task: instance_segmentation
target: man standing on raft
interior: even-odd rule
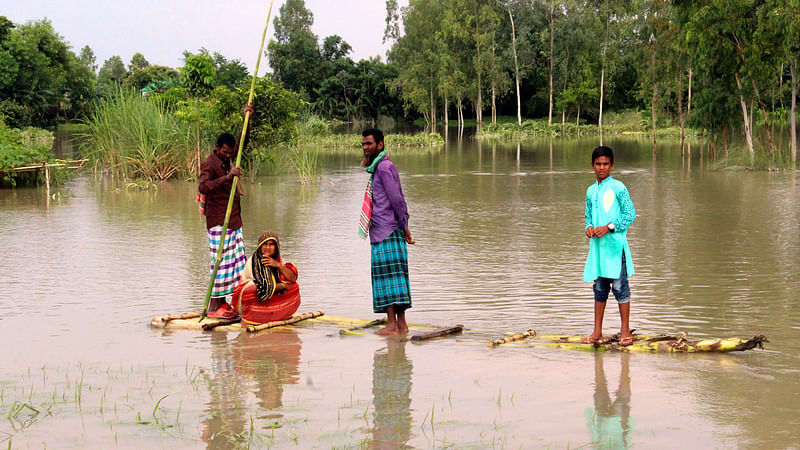
[[[609,291],[612,291],[618,303],[621,320],[619,344],[623,346],[632,345],[633,339],[629,325],[630,307],[630,291],[627,277],[634,274],[633,263],[627,239],[627,230],[636,217],[635,209],[627,189],[623,183],[610,177],[614,166],[614,155],[611,147],[599,146],[592,151],[592,165],[597,181],[587,189],[585,213],[585,236],[590,239],[590,246],[584,272],[584,281],[593,281],[594,303],[594,328],[592,334],[581,341],[590,345],[602,338],[602,324]]]
[[[381,335],[405,334],[409,331],[405,316],[405,310],[412,307],[411,301],[408,265],[407,244],[415,244],[408,226],[409,216],[396,167],[389,159],[384,146],[384,135],[379,129],[368,129],[362,132],[363,159],[361,164],[371,176],[364,197],[358,234],[364,239],[369,234],[371,246],[371,273],[374,313],[387,313],[387,326],[375,333]]]
[[[240,167],[231,167],[235,153],[241,146],[237,146],[234,136],[228,133],[223,133],[218,138],[213,153],[202,162],[199,180],[199,192],[205,196],[205,212],[207,224],[209,249],[211,257],[211,273],[213,273],[214,265],[218,252],[232,184],[234,177],[241,177],[244,173]],[[231,294],[243,271],[247,257],[245,252],[240,211],[240,192],[238,188],[235,194],[225,239],[223,252],[212,290],[208,308],[208,318],[233,319],[239,316],[226,301],[225,297]],[[244,107],[245,114],[248,110],[252,116],[253,108],[251,104]],[[247,141],[248,133],[244,133]]]

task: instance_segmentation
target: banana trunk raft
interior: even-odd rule
[[[763,349],[763,344],[770,341],[762,334],[757,334],[750,338],[733,337],[720,339],[708,339],[690,340],[685,333],[678,336],[666,335],[653,335],[633,334],[633,344],[625,346],[620,345],[618,335],[603,338],[591,344],[581,343],[584,336],[576,335],[536,335],[535,331],[529,330],[527,332],[514,334],[489,342],[487,346],[492,347],[525,340],[528,346],[566,349],[584,351],[620,351],[646,353],[666,352],[677,353],[716,352],[722,353],[737,351],[744,351],[756,348]]]
[[[538,334],[533,329],[518,333],[506,333],[503,337],[489,341],[486,345],[490,347],[505,345],[564,349],[583,351],[620,351],[646,353],[679,353],[747,351],[756,348],[763,349],[763,344],[770,341],[762,334],[757,334],[750,338],[733,337],[720,339],[708,339],[692,340],[684,333],[680,335],[663,335],[633,334],[633,344],[626,346],[619,345],[619,335],[605,337],[592,344],[585,344],[581,342],[584,336],[578,335],[548,334]],[[352,318],[325,316],[322,311],[298,314],[287,320],[256,326],[244,326],[237,322],[208,318],[201,320],[199,312],[176,315],[163,315],[154,317],[149,325],[154,328],[166,329],[209,330],[256,332],[274,327],[294,324],[301,322],[307,326],[320,325],[338,327],[340,336],[357,336],[372,332],[368,329],[386,324],[384,319],[371,321]],[[414,333],[407,338],[413,341],[415,336],[446,338],[454,333],[459,335],[458,341],[470,341],[476,343],[492,334],[486,330],[472,330],[458,326],[446,328],[440,328],[430,325],[411,324]]]

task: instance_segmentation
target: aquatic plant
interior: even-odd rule
[[[164,102],[158,98],[143,97],[128,89],[118,88],[116,92],[102,102],[97,103],[93,114],[88,123],[88,131],[83,134],[85,140],[82,146],[83,153],[93,164],[96,170],[120,176],[126,179],[139,178],[148,178],[166,180],[177,174],[186,175],[192,173],[196,165],[195,158],[191,151],[191,139],[192,133],[186,123],[179,120],[170,112]]]
[[[342,150],[360,149],[362,137],[360,134],[329,134],[325,135],[300,135],[300,143],[314,146],[319,149],[330,150]],[[415,134],[389,134],[385,136],[384,140],[386,148],[407,147],[422,147],[437,146],[444,143],[442,136],[437,133],[417,133]]]

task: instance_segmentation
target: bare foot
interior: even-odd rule
[[[601,339],[602,339],[602,335],[597,335],[593,334],[587,337],[586,337],[581,340],[581,343],[586,344],[593,344],[597,341]]]
[[[394,335],[401,334],[400,330],[398,330],[396,326],[387,326],[375,332],[375,334],[383,336]]]

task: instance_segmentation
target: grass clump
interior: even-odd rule
[[[126,179],[139,178],[166,180],[177,174],[186,176],[191,172],[193,161],[191,150],[191,131],[185,122],[179,121],[171,112],[164,101],[158,98],[143,97],[130,90],[120,88],[111,96],[104,101],[97,104],[94,113],[89,121],[83,147],[85,154],[98,170],[120,176]]]

